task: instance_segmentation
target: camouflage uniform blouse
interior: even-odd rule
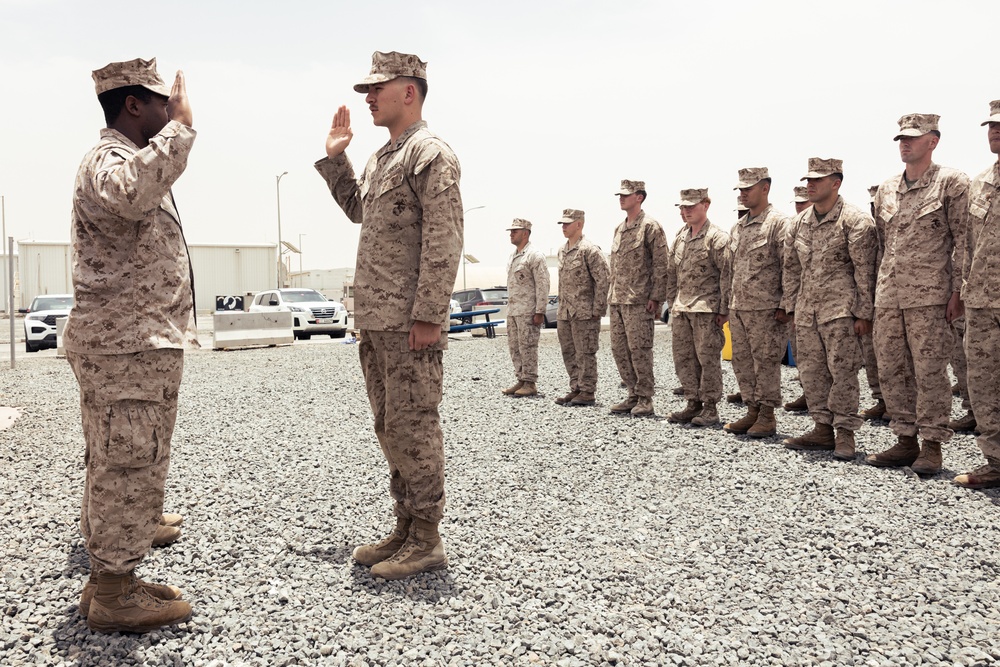
[[[600,248],[582,236],[578,243],[571,248],[568,242],[559,250],[559,297],[558,320],[587,320],[603,317],[607,310],[609,279],[609,267],[608,262]]]
[[[932,163],[928,169],[912,187],[907,187],[902,174],[889,179],[880,186],[875,197],[876,224],[882,251],[876,290],[875,306],[889,308],[906,308],[946,304],[953,293],[960,292],[963,252],[954,253],[954,249],[965,247],[965,232],[969,211],[968,193],[969,179],[964,173]]]
[[[66,350],[84,354],[128,354],[160,348],[199,347],[194,317],[193,284],[188,252],[170,188],[184,170],[196,135],[193,129],[172,120],[142,150],[116,130],[102,129],[100,142],[85,156],[76,177],[72,216],[73,277],[75,304],[67,322],[64,341]]]
[[[794,314],[796,322],[808,326],[815,322],[819,324],[846,317],[868,320],[875,318],[873,301],[877,244],[873,221],[868,213],[847,203],[839,195],[834,207],[819,221],[812,206],[793,219],[785,252],[782,309]]]
[[[351,162],[345,154],[317,161],[314,166],[326,181],[333,196],[352,222],[361,224],[355,275],[355,320],[357,328],[378,331],[408,332],[415,321],[439,323],[444,330],[448,327],[450,297],[457,273],[463,240],[463,206],[459,188],[460,166],[456,156],[447,144],[427,129],[426,122],[418,121],[412,125],[394,142],[387,143],[370,158],[360,179],[356,180]]]
[[[667,248],[665,235],[661,226],[656,220],[641,211],[635,221],[630,224],[625,220],[616,228],[610,256],[610,285],[609,303],[616,305],[646,305],[650,300],[662,303],[666,296],[666,276]]]
[[[962,295],[966,307],[982,309],[1000,307],[1000,194],[1000,162],[995,164],[980,174],[973,180],[969,193],[969,219],[964,267],[964,284]]]

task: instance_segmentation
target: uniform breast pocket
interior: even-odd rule
[[[937,224],[943,216],[942,215],[943,204],[938,198],[921,204],[916,213],[916,218],[920,219],[927,218],[933,224]]]
[[[404,184],[405,178],[405,173],[401,165],[392,169],[382,176],[369,190],[369,196],[377,198],[387,194],[400,187]]]
[[[794,245],[796,253],[803,258],[808,257],[810,253],[811,247],[807,240],[801,237],[796,237],[794,241]]]
[[[983,222],[985,219],[989,211],[989,201],[972,200],[969,205],[969,211],[972,218],[976,221]]]

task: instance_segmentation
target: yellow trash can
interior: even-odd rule
[[[732,342],[729,324],[727,321],[723,327],[725,339],[724,346],[722,352],[722,359],[728,361],[732,361]]]

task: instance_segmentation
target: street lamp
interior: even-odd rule
[[[278,262],[277,271],[277,289],[282,287],[281,275],[282,261],[282,245],[281,228],[280,205],[280,181],[283,176],[287,175],[287,170],[281,174],[276,176],[276,191],[277,213],[278,240],[277,251],[277,258]]]
[[[464,232],[463,234],[463,248],[462,252],[463,266],[463,290],[467,289],[466,274],[466,267],[468,262],[478,263],[478,260],[465,252],[464,245]],[[463,210],[463,219],[465,214],[471,211],[485,208],[485,205],[480,205]]]
[[[308,234],[301,233],[298,235],[299,239],[299,243],[298,248],[299,246],[300,269],[301,274],[303,270],[302,255],[302,247],[303,249],[302,241],[302,237]]]

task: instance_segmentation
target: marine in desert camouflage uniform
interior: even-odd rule
[[[793,188],[793,204],[797,215],[812,205],[808,198],[807,190],[806,186],[797,186]],[[805,393],[804,392],[797,398],[784,404],[784,409],[788,412],[794,412],[799,413],[807,411],[808,407]],[[798,356],[794,320],[791,318],[787,325],[787,333],[793,359],[797,359]],[[800,374],[796,373],[796,380],[801,387],[801,381]]]
[[[781,360],[784,354],[788,318],[781,308],[783,251],[789,218],[774,208],[767,199],[772,182],[767,168],[746,168],[738,171],[740,198],[749,211],[733,228],[731,236],[732,287],[729,308],[729,324],[733,346],[732,365],[748,412],[740,419],[725,425],[724,429],[735,434],[746,434],[752,437],[766,437],[775,434],[777,426],[773,410],[781,404]]]
[[[723,326],[728,319],[731,284],[730,236],[708,220],[707,212],[711,202],[706,188],[681,190],[679,206],[686,226],[679,231],[674,241],[668,263],[667,295],[671,302],[672,349],[675,368],[684,390],[687,403],[685,409],[671,413],[667,420],[676,423],[690,423],[697,426],[707,426],[719,423],[717,404],[722,395],[721,351],[724,344]]]
[[[931,114],[909,114],[899,119],[900,130],[895,137],[906,170],[882,183],[875,197],[876,222],[882,253],[876,292],[875,346],[881,387],[897,442],[891,449],[867,457],[871,465],[887,467],[908,466],[919,474],[936,474],[942,467],[942,444],[951,438],[952,430],[948,427],[952,399],[947,367],[955,341],[949,324],[964,313],[960,295],[964,254],[955,252],[956,247],[963,247],[968,216],[968,177],[962,172],[935,164],[931,156],[939,141],[938,116]]]
[[[155,59],[112,63],[92,74],[108,126],[97,145],[84,157],[76,177],[72,216],[73,278],[75,305],[66,324],[64,342],[67,358],[79,383],[86,454],[86,476],[81,515],[81,530],[91,563],[91,576],[79,603],[91,630],[143,632],[187,619],[192,609],[175,587],[143,583],[133,572],[148,551],[160,526],[185,347],[198,347],[194,315],[193,282],[188,251],[170,187],[184,171],[196,135],[182,73],[178,72],[172,89],[168,89],[156,72]]]
[[[868,213],[845,202],[839,192],[843,179],[842,160],[810,158],[806,175],[808,194],[813,205],[795,218],[788,236],[784,268],[784,308],[795,320],[798,353],[797,361],[814,427],[809,433],[784,440],[785,447],[797,450],[833,450],[835,458],[853,460],[856,450],[855,431],[864,423],[858,414],[859,390],[858,375],[862,361],[858,337],[870,335],[874,309],[875,264],[877,245],[874,223]]]
[[[442,397],[443,351],[447,347],[450,295],[458,269],[463,237],[463,209],[459,186],[461,167],[449,145],[428,130],[421,111],[427,91],[426,64],[413,54],[374,52],[370,75],[353,88],[364,95],[375,125],[388,128],[391,140],[371,156],[359,179],[344,152],[352,139],[349,110],[342,105],[335,115],[326,143],[326,156],[315,164],[334,198],[350,220],[361,225],[355,276],[355,322],[361,333],[359,355],[374,418],[374,430],[388,464],[397,527],[382,541],[356,548],[353,555],[359,563],[371,566],[374,577],[398,579],[447,566],[448,562],[438,528],[445,506],[443,437],[438,409]]]
[[[991,152],[999,157],[973,180],[969,192],[969,219],[967,239],[964,249],[962,297],[966,308],[965,347],[969,363],[967,375],[971,402],[980,432],[977,441],[986,461],[984,465],[955,477],[955,483],[970,488],[1000,487],[1000,191],[1000,99],[990,102],[990,115],[982,125],[988,126],[987,136]]]
[[[659,223],[641,209],[647,195],[644,181],[622,180],[618,194],[621,209],[626,212],[626,219],[615,229],[610,258],[610,331],[613,356],[628,393],[626,400],[611,407],[612,413],[629,413],[635,416],[648,416],[654,413],[652,398],[654,393],[653,356],[654,320],[666,295],[667,247],[665,235]]]
[[[575,406],[594,406],[597,381],[597,358],[601,319],[607,310],[609,282],[609,266],[601,248],[583,236],[585,212],[577,209],[565,209],[559,223],[568,242],[559,251],[558,276],[559,280],[558,335],[565,367],[570,379],[570,393],[555,400],[556,404]]]
[[[860,412],[861,417],[866,420],[881,420],[885,418],[886,410],[879,381],[877,359],[875,354],[874,341],[874,327],[872,335],[859,337],[861,346],[863,363],[872,398],[876,401],[874,405]],[[868,187],[870,210],[873,220],[875,216],[874,198],[878,189],[877,185]],[[881,249],[876,255],[876,276],[881,262]]]
[[[544,254],[530,245],[531,222],[520,218],[514,220],[509,229],[511,242],[517,248],[508,261],[507,272],[508,305],[507,318],[508,345],[516,377],[516,383],[501,392],[518,398],[537,395],[538,355],[538,343],[548,301],[549,285],[549,274]]]

